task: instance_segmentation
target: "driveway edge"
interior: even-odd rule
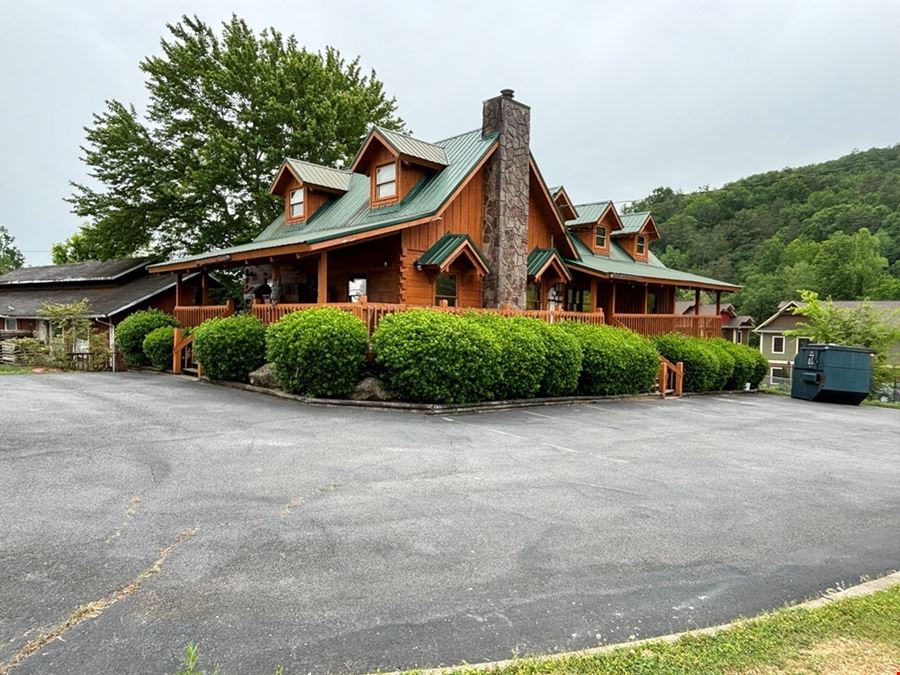
[[[652,643],[661,642],[671,643],[688,636],[714,635],[753,620],[753,617],[738,619],[729,623],[622,643],[606,645],[574,651],[531,656],[472,664],[463,663],[456,666],[426,669],[411,669],[419,675],[446,675],[460,669],[479,670],[493,670],[512,666],[523,658],[532,658],[549,661],[559,660],[572,657],[596,655],[624,649],[629,649]],[[796,604],[787,606],[783,609],[790,611],[801,609],[807,610],[815,609],[839,600],[862,597],[890,588],[900,583],[900,570],[874,580],[867,581],[845,589],[824,593],[819,597]],[[400,675],[410,670],[388,672],[381,675]]]
[[[382,410],[400,410],[435,415],[482,412],[539,407],[622,401],[643,401],[660,400],[659,394],[612,395],[608,396],[577,396],[496,401],[468,404],[430,404],[395,401],[360,401],[349,399],[322,399],[291,394],[278,389],[271,389],[243,383],[210,380],[203,378],[201,382],[295,401],[309,405],[360,408]],[[735,395],[755,395],[759,390],[736,391],[694,392],[682,394],[685,397]],[[188,376],[178,376],[196,382],[196,378]],[[679,400],[672,396],[665,400]]]

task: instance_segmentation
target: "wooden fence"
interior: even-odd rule
[[[668,314],[622,314],[616,313],[612,319],[612,324],[631,329],[639,334],[650,337],[675,332],[695,337],[713,338],[722,336],[721,320],[719,316]]]
[[[522,316],[540,319],[552,323],[562,321],[574,321],[599,325],[604,323],[604,316],[602,311],[592,313],[568,311],[544,310],[523,310],[507,307],[497,309],[452,307],[445,304],[437,306],[423,306],[389,303],[371,303],[364,299],[355,303],[330,303],[326,306],[350,312],[362,320],[370,334],[375,331],[381,319],[387,314],[418,309],[423,309],[460,315],[468,313],[488,313],[503,316]],[[251,311],[264,324],[274,323],[284,316],[293,312],[322,307],[317,304],[288,304],[265,305],[254,304]]]
[[[226,305],[208,305],[186,306],[176,306],[172,313],[182,326],[191,328],[198,326],[208,319],[227,316],[233,314],[235,310],[234,301],[230,299]]]

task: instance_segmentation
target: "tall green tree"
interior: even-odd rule
[[[142,250],[163,254],[194,253],[249,241],[278,214],[278,202],[266,193],[281,162],[286,155],[328,165],[348,164],[372,123],[403,131],[403,121],[396,116],[396,104],[373,72],[364,75],[358,58],[348,61],[333,47],[316,54],[301,47],[294,36],[285,37],[272,27],[257,33],[235,15],[223,25],[220,34],[196,17],[184,16],[180,22],[168,26],[169,36],[161,41],[162,54],[144,59],[139,66],[146,77],[149,104],[143,116],[135,108],[112,99],[86,130],[83,158],[99,188],[73,182],[72,212],[88,220],[78,234],[54,249],[55,259],[66,260],[127,256]]]
[[[0,274],[4,274],[12,270],[20,268],[24,265],[25,259],[19,248],[15,245],[13,237],[5,226],[0,225]]]

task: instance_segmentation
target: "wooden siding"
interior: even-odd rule
[[[617,242],[626,252],[630,256],[635,260],[642,262],[647,262],[650,248],[650,237],[643,235],[645,239],[645,249],[643,254],[638,254],[636,250],[637,242],[637,234],[633,235],[618,237]]]
[[[483,244],[484,192],[484,171],[480,170],[446,208],[441,218],[403,230],[400,275],[400,302],[419,305],[430,305],[434,303],[434,275],[415,269],[415,261],[447,232],[469,235],[479,249]],[[459,307],[481,307],[481,280],[471,267],[454,266],[452,271],[459,272],[458,291]]]
[[[319,208],[328,201],[329,197],[328,193],[318,190],[311,186],[306,186],[304,198],[304,215],[300,217],[290,217],[290,192],[305,186],[293,176],[286,183],[286,186],[282,194],[284,207],[285,220],[287,224],[291,224],[302,223],[311,217],[316,211]]]
[[[556,217],[551,211],[551,206],[544,197],[539,185],[538,186],[533,178],[530,182],[528,212],[528,252],[536,247],[543,248],[549,248],[557,245],[555,234],[559,226],[554,223]]]

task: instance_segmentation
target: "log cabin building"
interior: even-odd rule
[[[648,334],[678,330],[699,335],[721,335],[720,317],[676,314],[675,303],[677,288],[718,294],[738,289],[732,284],[668,268],[653,253],[650,246],[660,236],[651,213],[619,214],[610,200],[574,205],[563,187],[549,189],[530,149],[530,108],[515,99],[512,90],[503,90],[499,96],[483,101],[481,128],[432,143],[377,127],[371,130],[349,168],[333,168],[288,157],[277,171],[269,192],[283,202],[283,212],[250,243],[151,265],[151,272],[185,274],[228,268],[244,268],[245,299],[257,316],[268,321],[305,306],[362,302],[387,307],[441,306],[583,313]],[[224,306],[178,306],[175,313],[187,326],[224,312]]]

